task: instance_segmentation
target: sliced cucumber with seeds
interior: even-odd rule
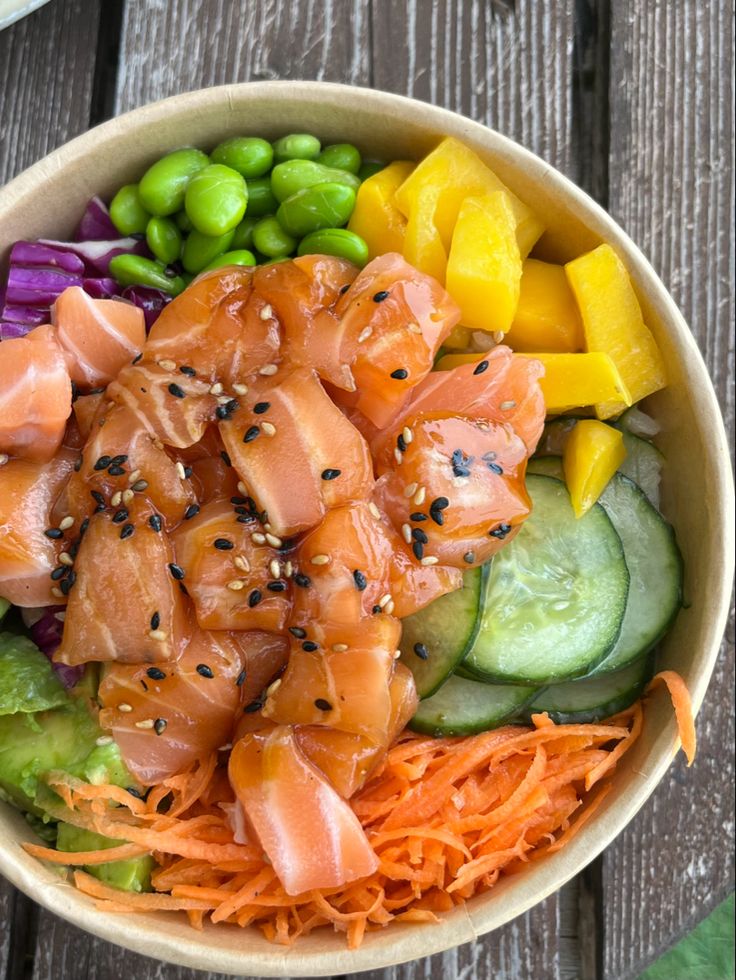
[[[611,651],[617,639],[626,607],[629,577],[621,541],[604,509],[596,503],[580,520],[575,518],[566,487],[559,480],[532,474],[526,481],[534,509],[515,539],[493,558],[484,597],[479,633],[463,664],[464,672],[486,681],[505,684],[541,685],[588,674]]]
[[[649,658],[641,657],[622,670],[603,676],[593,676],[550,686],[538,693],[520,715],[526,721],[532,713],[545,712],[558,724],[595,722],[615,714],[630,706],[641,694],[651,674]]]
[[[495,728],[519,714],[538,692],[537,688],[506,685],[492,685],[458,677],[452,675],[433,696],[421,702],[409,727],[416,731],[433,735],[468,735]]]
[[[413,673],[419,697],[426,698],[432,695],[443,683],[465,656],[472,645],[480,623],[480,601],[488,570],[487,565],[465,571],[463,587],[459,590],[441,597],[402,621],[401,660]]]
[[[660,450],[651,443],[623,429],[623,440],[627,455],[619,469],[621,473],[630,478],[647,496],[655,508],[659,508],[661,474],[664,461],[664,457]]]

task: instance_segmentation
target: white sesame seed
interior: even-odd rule
[[[116,491],[111,498],[111,506],[116,507],[121,503],[122,499],[122,491]]]
[[[277,678],[267,689],[266,692],[267,696],[272,696],[280,686],[282,682],[281,678]]]
[[[410,544],[412,540],[412,529],[409,523],[404,523],[401,528],[403,537],[407,544]]]
[[[141,477],[141,470],[137,469],[131,472],[128,476],[128,483],[132,485],[134,483]]]
[[[176,368],[176,362],[167,359],[158,361],[158,365],[165,371],[174,371]]]
[[[150,630],[148,635],[150,639],[157,641],[164,642],[167,638],[167,633],[159,628],[155,630]]]
[[[265,522],[263,525],[264,530],[266,531],[270,531],[272,530],[272,526],[269,522]]]
[[[263,433],[268,436],[271,437],[275,436],[277,430],[275,426],[269,422],[265,421],[261,423],[261,428]]]
[[[401,654],[401,650],[397,649],[394,654],[392,658],[396,660],[400,658]]]
[[[408,330],[413,333],[418,334],[422,333],[421,327],[417,323],[413,322],[408,324]]]
[[[4,453],[0,454],[0,466],[4,465],[8,463],[10,458],[8,454]]]
[[[139,729],[152,729],[154,726],[154,720],[149,718],[139,721],[135,723],[135,727]]]
[[[283,544],[283,540],[279,537],[268,532],[265,536],[265,538],[268,544],[275,548],[280,548]]]
[[[55,612],[54,617],[57,621],[62,623],[65,621],[66,615],[65,611]]]
[[[130,503],[134,499],[135,495],[134,491],[131,489],[127,489],[122,492],[122,502],[125,504]]]
[[[278,370],[278,365],[271,363],[263,366],[259,369],[259,374],[266,376],[272,376],[276,374]]]
[[[288,578],[292,577],[293,571],[293,564],[290,560],[286,562],[284,569],[284,576]]]
[[[370,326],[366,326],[361,332],[357,339],[358,343],[362,343],[369,339],[373,332],[373,328]]]
[[[281,574],[281,569],[280,562],[275,559],[270,562],[269,566],[269,570],[271,575],[274,579],[278,579]]]
[[[74,517],[70,516],[66,516],[59,522],[59,529],[63,531],[67,530],[73,526],[75,521]]]
[[[247,559],[243,556],[237,555],[233,560],[235,567],[242,571],[246,572],[250,572],[250,565]]]
[[[395,608],[395,604],[393,599],[388,602],[384,608],[384,612],[389,615],[393,614]]]
[[[376,519],[380,519],[381,513],[379,509],[375,503],[372,500],[368,505],[369,509],[371,513]]]
[[[176,464],[176,468],[177,474],[182,480],[186,478],[186,473],[184,465],[179,461]]]
[[[222,383],[216,381],[209,389],[209,393],[216,396],[222,394],[224,389]]]
[[[247,384],[238,383],[234,383],[232,386],[233,391],[237,394],[241,396],[246,395],[249,390]]]
[[[61,598],[63,594],[59,588],[55,586],[51,588],[51,592],[55,597],[60,598]]]
[[[223,752],[228,751],[232,749],[232,743],[226,743],[218,747],[218,751]]]
[[[72,558],[68,552],[62,552],[59,556],[59,562],[64,565],[68,566],[72,566],[74,562]]]
[[[405,426],[402,431],[402,437],[406,445],[410,445],[413,440],[413,434],[411,429],[407,426]]]
[[[311,564],[320,566],[329,563],[330,559],[328,555],[324,554],[316,554],[311,559]]]
[[[217,399],[218,404],[222,406],[227,405],[231,400],[231,396],[223,394],[218,396]]]
[[[413,503],[419,506],[424,503],[426,496],[426,491],[424,487],[420,487],[417,491],[413,497]]]
[[[505,411],[513,409],[516,407],[516,402],[513,400],[508,400],[500,403],[500,408]]]
[[[260,532],[253,532],[251,536],[252,541],[256,544],[261,545],[266,544],[266,536]]]
[[[112,744],[113,740],[112,736],[106,735],[97,738],[95,742],[96,746],[103,746],[107,745]]]
[[[417,483],[411,483],[405,487],[404,492],[404,496],[408,498],[413,496],[417,489]]]
[[[270,304],[265,304],[261,309],[259,313],[260,319],[265,321],[269,319],[273,316],[273,312],[272,308]]]
[[[243,589],[245,585],[243,581],[238,579],[234,579],[227,583],[227,588],[233,591],[239,591]]]
[[[132,705],[123,702],[118,705],[118,710],[123,713],[129,713],[133,711]]]
[[[403,454],[398,448],[394,448],[394,457],[396,461],[399,466],[403,461]]]
[[[475,424],[477,428],[485,431],[490,429],[490,425],[487,421],[483,420],[475,420]]]
[[[240,494],[247,497],[247,489],[245,485],[242,481],[239,481],[237,485],[237,489]]]
[[[421,565],[426,566],[437,564],[439,560],[436,556],[427,556],[422,558],[420,562]]]
[[[332,650],[335,652],[344,652],[349,649],[348,644],[342,643],[337,643],[332,645]]]
[[[392,601],[392,597],[390,593],[386,593],[379,599],[377,604],[383,609]]]

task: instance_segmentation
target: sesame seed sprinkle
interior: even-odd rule
[[[293,566],[292,561],[288,560],[285,564],[283,573],[285,577],[290,578],[293,573]]]
[[[422,560],[424,556],[424,546],[422,542],[415,540],[412,545],[412,550],[415,557],[418,561]]]
[[[135,530],[134,525],[129,523],[123,526],[120,532],[120,539],[124,540],[132,536]]]
[[[402,464],[403,460],[403,454],[399,448],[395,448],[393,452],[396,461],[398,465]]]
[[[127,504],[131,502],[134,498],[135,494],[133,488],[128,488],[122,492],[122,498],[121,496],[122,503]]]
[[[411,543],[412,537],[412,528],[408,523],[404,523],[401,529],[403,537],[407,544]]]
[[[325,481],[331,481],[335,479],[340,476],[342,471],[339,469],[332,468],[328,468],[323,470],[321,474],[321,479]]]
[[[273,559],[269,565],[269,569],[271,576],[275,579],[279,578],[281,574],[281,566],[279,560]]]
[[[251,540],[258,545],[262,545],[266,543],[266,536],[260,532],[254,532],[251,536]]]
[[[356,587],[359,591],[364,591],[367,586],[367,578],[365,574],[359,569],[355,569],[353,572],[353,577],[354,583]]]
[[[215,676],[212,668],[205,664],[201,663],[196,666],[196,670],[199,675],[207,679],[211,679]]]
[[[413,503],[418,506],[420,506],[424,503],[426,496],[426,491],[424,487],[420,487],[417,491],[413,497]]]
[[[280,686],[282,682],[282,678],[278,678],[270,684],[266,691],[267,696],[273,695]]]
[[[436,556],[426,556],[421,559],[420,564],[426,566],[437,564],[439,560]]]
[[[101,471],[107,468],[111,464],[112,458],[108,455],[100,456],[94,464],[93,470],[97,471]]]
[[[256,403],[253,408],[253,412],[256,414],[263,414],[269,410],[271,403],[267,401],[262,401]]]
[[[408,371],[403,368],[399,368],[391,372],[390,377],[396,380],[405,380],[408,376]]]
[[[265,536],[266,542],[270,545],[275,548],[281,548],[283,545],[283,540],[279,537],[269,532],[267,532]]]
[[[483,359],[476,366],[473,371],[473,376],[479,375],[485,372],[488,368],[489,364],[488,360]]]
[[[154,723],[153,727],[156,734],[159,736],[163,733],[167,726],[167,721],[162,718],[157,718]]]
[[[260,368],[258,373],[263,376],[272,376],[276,374],[278,370],[278,366],[272,363],[264,365]]]
[[[60,565],[52,570],[50,577],[52,581],[58,581],[64,577],[68,574],[68,568],[63,565]]]
[[[370,512],[375,519],[380,519],[381,513],[379,509],[375,503],[372,500],[368,505]]]
[[[241,687],[245,681],[247,674],[246,669],[242,669],[236,680],[236,686]]]
[[[384,612],[388,615],[393,615],[395,608],[395,604],[393,598],[384,608]]]
[[[422,334],[422,329],[417,323],[413,322],[408,324],[408,330],[413,333],[418,334]]]
[[[404,496],[408,498],[413,496],[416,493],[418,485],[414,482],[406,486],[404,490]]]
[[[319,644],[313,641],[308,640],[302,643],[302,649],[306,652],[316,652],[319,648]]]
[[[131,488],[135,492],[139,493],[145,491],[148,487],[148,482],[144,479],[140,479],[135,482]]]
[[[244,556],[238,555],[233,560],[235,567],[244,572],[250,572],[250,565],[248,561]]]
[[[10,458],[8,454],[4,453],[0,453],[0,466],[2,466],[8,463]]]
[[[233,550],[234,544],[229,539],[223,538],[218,538],[213,541],[213,545],[215,549],[223,551],[229,550]]]
[[[147,669],[146,673],[149,679],[160,681],[165,679],[166,675],[160,668],[156,667],[151,667]]]
[[[222,383],[216,382],[210,386],[209,391],[210,394],[217,396],[222,394],[224,389]]]
[[[261,592],[257,589],[253,589],[250,593],[248,597],[248,604],[250,608],[253,608],[261,602],[263,597]]]
[[[294,580],[297,585],[302,588],[309,588],[311,585],[311,579],[306,575],[298,571],[294,576]]]
[[[131,484],[135,483],[139,479],[141,475],[141,471],[138,469],[134,469],[128,476],[128,483]]]
[[[405,426],[402,431],[402,436],[404,443],[408,446],[413,440],[413,434],[411,429],[407,426]]]
[[[150,718],[135,722],[135,727],[139,729],[145,730],[149,730],[154,728],[154,720]]]
[[[233,390],[237,395],[244,396],[248,393],[248,386],[242,383],[235,383],[231,386]]]
[[[248,428],[244,434],[242,439],[243,443],[247,444],[255,440],[260,434],[260,429],[258,425],[253,425]]]
[[[475,561],[475,553],[472,551],[467,551],[463,556],[463,560],[468,564],[473,564]]]
[[[150,620],[150,624],[151,630],[157,630],[160,625],[160,615],[158,611],[155,611],[152,615]]]
[[[264,321],[270,319],[273,315],[273,310],[271,304],[265,304],[261,309],[259,313],[259,318]]]
[[[168,386],[168,390],[170,394],[174,397],[181,399],[185,398],[185,393],[183,389],[177,384],[172,382]]]
[[[51,588],[51,592],[55,597],[60,598],[63,596],[63,592],[57,587],[55,586]]]
[[[190,366],[186,365],[179,366],[179,372],[189,377],[196,377],[196,370]]]
[[[429,655],[427,648],[423,643],[419,642],[413,645],[413,650],[417,657],[418,657],[422,660],[427,660]]]
[[[369,326],[366,326],[359,335],[357,339],[359,343],[363,343],[371,337],[373,333],[373,328]]]
[[[75,521],[74,517],[70,516],[66,516],[59,522],[59,529],[63,531],[67,530],[73,526]]]
[[[116,491],[111,498],[111,506],[116,507],[121,503],[122,499],[122,491]]]
[[[410,515],[410,520],[414,522],[423,522],[427,520],[427,515],[421,512],[412,512]]]
[[[227,588],[232,591],[239,591],[244,588],[245,584],[242,580],[238,579],[234,579],[227,583]]]
[[[516,406],[516,402],[513,400],[508,400],[500,403],[500,408],[505,411],[514,409]]]
[[[322,711],[332,711],[332,706],[329,701],[323,698],[317,698],[314,702],[316,708]]]
[[[131,713],[133,710],[132,706],[127,703],[123,702],[118,705],[118,710],[123,713]]]
[[[342,643],[333,644],[331,648],[333,652],[338,652],[338,653],[347,651],[349,649],[348,644]]]
[[[164,642],[168,638],[168,634],[164,630],[158,629],[153,629],[149,631],[149,638],[155,641],[160,642]]]
[[[171,360],[166,359],[158,361],[158,365],[165,371],[174,371],[176,368],[176,363]]]
[[[271,437],[275,436],[277,430],[275,426],[271,423],[265,420],[261,425],[261,429],[266,436]]]
[[[319,566],[328,564],[330,560],[329,556],[326,554],[318,554],[313,556],[310,560],[311,564]]]
[[[175,580],[180,581],[185,577],[185,572],[182,567],[175,563],[169,563],[168,566],[170,572],[172,576]]]
[[[304,639],[307,635],[306,630],[300,627],[289,627],[289,631],[295,638],[300,639]]]
[[[177,474],[182,480],[186,478],[186,474],[184,466],[179,460],[176,464],[176,468]]]
[[[378,601],[378,605],[382,610],[392,599],[391,593],[385,593]]]
[[[152,514],[148,520],[149,526],[157,533],[161,531],[162,527],[162,520],[159,514]]]
[[[373,296],[373,302],[378,303],[382,302],[389,297],[389,291],[385,290],[377,291]]]

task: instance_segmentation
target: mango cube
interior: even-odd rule
[[[523,264],[518,305],[512,325],[504,340],[516,351],[535,352],[535,351],[569,353],[582,351],[584,346],[583,326],[576,301],[567,279],[563,266],[528,258]]]
[[[347,225],[348,229],[362,237],[368,246],[370,260],[386,252],[397,252],[402,253],[406,226],[406,218],[394,203],[394,195],[399,186],[403,183],[415,167],[415,163],[408,161],[395,161],[364,181],[359,187],[353,212]]]
[[[604,402],[616,402],[628,406],[632,400],[627,388],[613,360],[605,353],[520,353],[516,356],[533,357],[541,362],[545,369],[545,375],[539,381],[544,396],[547,413],[551,415]]]
[[[403,257],[413,266],[444,284],[447,264],[447,254],[436,224],[436,214],[440,190],[437,186],[428,185],[420,188],[412,204],[405,230],[403,246]]]
[[[622,432],[600,421],[592,420],[580,420],[574,427],[568,438],[563,451],[563,469],[572,504],[576,517],[580,518],[596,503],[609,481],[623,462],[626,456]]]

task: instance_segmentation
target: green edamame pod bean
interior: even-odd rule
[[[256,266],[256,259],[252,252],[245,249],[226,252],[214,260],[201,271],[208,272],[216,269],[234,265],[241,266]]]
[[[182,235],[174,220],[163,217],[154,217],[149,220],[146,229],[146,240],[149,248],[156,258],[166,265],[171,264],[179,258],[182,245]]]
[[[250,250],[253,244],[253,230],[258,222],[259,218],[255,216],[250,216],[246,215],[234,231],[232,242],[230,247],[234,250],[239,250],[243,249]]]
[[[292,159],[304,159],[315,160],[321,151],[321,143],[315,136],[308,134],[290,134],[277,140],[272,144],[274,153],[274,162],[278,163]]]
[[[198,149],[189,147],[174,151],[161,158],[147,170],[139,184],[139,196],[144,207],[154,215],[167,216],[175,213],[183,208],[186,188],[192,177],[209,164],[209,158]]]
[[[184,243],[182,255],[182,264],[187,272],[195,274],[200,272],[215,259],[227,251],[231,246],[234,236],[234,231],[230,231],[220,236],[208,236],[203,234],[195,229],[189,234]]]
[[[220,143],[211,154],[212,162],[222,164],[235,170],[247,179],[257,178],[266,174],[271,167],[273,160],[273,149],[270,143],[263,139],[252,137],[234,137]]]
[[[211,164],[194,176],[186,187],[185,204],[186,211],[195,228],[203,234],[213,236],[222,235],[235,228],[244,216],[248,200],[248,192],[245,181],[241,175],[234,170],[221,164]]]
[[[362,162],[361,154],[355,145],[345,143],[329,145],[323,149],[317,158],[317,162],[329,167],[347,171],[353,174],[358,175]]]
[[[362,182],[385,168],[387,164],[377,161],[364,161],[358,172],[358,176]]]
[[[150,215],[143,206],[140,200],[137,184],[128,184],[120,188],[114,197],[109,208],[110,218],[118,231],[124,236],[145,233]]]
[[[274,213],[279,203],[272,193],[270,176],[247,180],[248,196],[248,203],[246,212],[249,217],[260,217]]]
[[[297,242],[295,238],[289,235],[275,217],[269,216],[258,222],[253,231],[253,242],[257,251],[270,258],[284,257],[290,254],[296,246]]]
[[[274,167],[270,177],[273,194],[279,203],[301,190],[323,183],[329,182],[345,184],[357,191],[361,181],[356,176],[344,170],[328,167],[316,161],[300,160],[289,160]]]
[[[176,224],[182,232],[187,233],[191,232],[194,226],[185,211],[183,210],[177,213],[175,217]]]
[[[285,200],[279,207],[277,213],[278,221],[288,234],[299,238],[321,229],[339,227],[347,222],[355,205],[356,194],[353,189],[342,184],[330,182],[316,185],[298,192]]]
[[[120,285],[126,286],[135,285],[141,285],[159,289],[172,295],[178,295],[186,286],[185,280],[179,276],[168,276],[163,265],[144,257],[131,254],[119,254],[111,259],[109,266],[110,272]]]
[[[353,232],[343,228],[325,228],[305,236],[301,241],[298,248],[298,255],[317,254],[330,255],[345,259],[361,267],[368,261],[369,254],[367,243],[359,236]]]

